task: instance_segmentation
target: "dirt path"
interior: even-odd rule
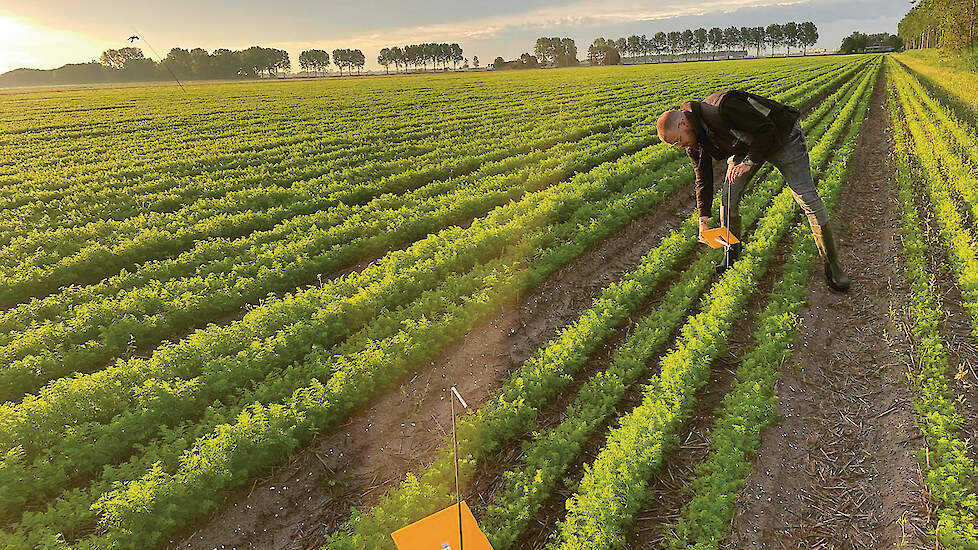
[[[645,214],[555,274],[528,295],[472,329],[466,336],[451,345],[430,365],[396,389],[386,393],[331,434],[317,438],[290,461],[247,489],[233,493],[220,511],[195,533],[170,544],[175,548],[212,549],[222,547],[301,550],[320,547],[324,536],[348,517],[352,505],[362,510],[403,479],[407,472],[426,466],[447,436],[450,417],[445,391],[454,381],[471,407],[479,407],[507,376],[561,328],[578,317],[605,286],[629,270],[693,209],[691,186],[684,186],[661,206]]]
[[[875,91],[835,219],[843,263],[852,278],[853,288],[844,295],[828,291],[819,265],[809,285],[807,306],[800,312],[803,324],[794,344],[793,363],[787,363],[776,388],[780,420],[765,430],[751,476],[739,499],[728,548],[860,548],[924,548],[928,509],[921,486],[920,468],[914,453],[922,444],[906,376],[909,361],[907,340],[891,311],[899,311],[908,290],[898,263],[901,247],[890,153],[888,118],[882,101],[885,97],[882,76]]]

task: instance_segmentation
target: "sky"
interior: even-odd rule
[[[47,69],[97,59],[105,49],[128,46],[127,37],[136,33],[145,39],[138,44],[147,56],[158,59],[173,47],[214,49],[219,48],[242,49],[254,45],[289,50],[295,71],[299,52],[306,49],[358,48],[365,52],[369,68],[377,68],[376,55],[381,47],[426,42],[458,42],[467,58],[477,55],[484,66],[499,55],[509,60],[532,50],[537,36],[557,36],[574,38],[581,58],[595,36],[611,38],[701,27],[758,26],[789,21],[814,21],[821,36],[815,47],[836,50],[844,37],[855,30],[867,33],[895,32],[898,21],[908,12],[910,2],[895,0],[496,0],[492,2],[466,2],[455,0],[418,0],[410,3],[391,0],[336,0],[328,3],[314,0],[209,0],[161,0],[153,3],[111,0],[0,0],[0,73],[19,67]]]

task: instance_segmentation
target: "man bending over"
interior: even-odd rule
[[[829,287],[838,291],[846,291],[851,283],[839,265],[837,252],[826,208],[818,194],[810,171],[809,158],[804,135],[798,121],[800,114],[798,110],[761,96],[738,90],[724,90],[711,95],[703,101],[687,101],[677,110],[670,110],[660,116],[657,123],[658,136],[663,142],[685,149],[692,162],[695,174],[695,188],[701,236],[708,228],[714,190],[713,160],[727,159],[726,181],[721,192],[721,225],[727,227],[738,239],[743,239],[739,206],[746,185],[765,162],[769,162],[780,171],[793,193],[795,199],[808,218],[816,245],[824,263],[824,270]],[[738,259],[742,249],[742,242],[728,247],[716,271],[722,273]]]

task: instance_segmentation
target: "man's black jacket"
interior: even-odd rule
[[[714,190],[712,160],[733,157],[738,162],[749,160],[757,164],[761,164],[785,145],[793,127],[800,115],[798,110],[762,96],[739,90],[724,90],[708,96],[703,102],[688,101],[681,106],[681,110],[690,112],[697,141],[696,147],[687,147],[687,153],[692,161],[696,178],[695,185],[698,210],[701,217],[710,215]],[[709,116],[701,109],[703,103],[718,107],[719,116]]]

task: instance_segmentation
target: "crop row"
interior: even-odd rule
[[[534,118],[540,107],[570,105],[599,109],[608,98],[626,99],[635,88],[621,89],[598,85],[585,92],[579,80],[570,86],[545,89],[523,86],[491,78],[476,88],[457,81],[431,81],[405,87],[394,95],[385,84],[347,87],[333,83],[292,84],[284,94],[258,85],[250,96],[229,96],[220,88],[202,89],[197,102],[190,102],[184,111],[171,112],[171,94],[144,90],[125,93],[129,102],[120,101],[111,111],[102,110],[87,119],[101,127],[97,132],[50,135],[36,119],[51,120],[66,109],[60,101],[44,97],[43,108],[32,114],[32,124],[18,141],[8,141],[4,149],[13,159],[20,148],[29,155],[18,165],[33,170],[57,164],[67,165],[62,173],[73,178],[108,167],[113,172],[134,175],[161,170],[178,174],[193,174],[202,166],[195,161],[236,163],[238,158],[260,164],[260,153],[267,148],[273,159],[286,147],[323,139],[323,121],[328,121],[332,136],[328,142],[340,145],[382,139],[387,132],[425,131],[436,126],[487,113],[509,113],[516,119]],[[373,88],[370,95],[344,98],[351,88]],[[121,138],[126,146],[135,146],[117,157],[112,141]],[[450,89],[453,95],[445,95],[432,102],[428,92]],[[377,99],[398,107],[384,110],[370,108]],[[94,102],[111,96],[89,94],[77,100]],[[8,123],[5,135],[18,135]],[[34,158],[30,145],[36,146],[41,154]],[[679,76],[674,74],[664,79],[674,82]]]
[[[531,512],[535,512],[542,498],[548,496],[563,473],[550,459],[541,460],[545,455],[565,454],[564,469],[579,453],[582,445],[616,410],[615,403],[623,397],[625,391],[647,368],[649,360],[658,356],[665,337],[672,333],[680,317],[672,317],[673,323],[662,323],[660,316],[668,318],[674,313],[666,308],[642,320],[617,351],[609,369],[588,383],[578,394],[573,408],[564,422],[546,436],[545,446],[534,443],[527,453],[527,467],[515,477],[517,484],[507,483],[506,492],[488,511],[489,525],[498,524],[503,528],[493,533],[502,548],[512,547],[521,535]],[[864,79],[854,79],[852,88],[842,90],[827,102],[826,120],[821,121],[816,117],[805,122],[805,128],[810,138],[817,141],[812,149],[813,173],[818,178],[833,155],[831,170],[835,171],[841,159],[836,144],[840,132],[851,114],[843,105],[853,91],[857,97],[874,71],[867,70]],[[690,300],[699,293],[712,271],[711,263],[702,258],[688,268],[687,275],[692,278],[689,288],[681,280],[668,294],[665,302]],[[772,218],[781,219],[786,204],[792,204],[783,191],[747,242],[766,239],[765,231]],[[737,317],[736,307],[715,297],[708,297],[702,305],[705,312],[709,304],[716,306],[711,315],[721,311],[730,316],[731,322]],[[759,217],[766,201],[743,208],[745,224]],[[710,354],[722,348],[722,338],[710,352],[696,355],[695,363],[708,365]],[[695,332],[699,336],[704,333],[695,329],[695,319],[688,321],[681,338]],[[524,494],[535,495],[538,503],[533,508],[523,508]],[[781,236],[766,241],[770,248],[765,254],[772,252]],[[654,446],[634,449],[638,453],[654,453]],[[722,278],[711,291],[711,296],[726,284]],[[669,357],[662,361],[664,377],[668,373]],[[526,518],[523,523],[512,519],[513,515]],[[778,188],[784,183],[777,176]],[[735,312],[723,310],[729,305]],[[863,80],[858,87],[856,80]]]
[[[168,404],[165,396],[161,397],[161,395],[166,393],[171,388],[165,384],[157,387],[160,389],[145,388],[140,389],[146,393],[140,393],[140,397],[146,399],[145,403],[150,403],[162,405],[158,410],[163,410]],[[78,505],[79,499],[88,498],[83,495],[98,496],[99,492],[73,491],[65,495],[65,500],[60,501],[66,505]],[[623,199],[618,205],[619,211],[631,212],[631,216],[642,210],[635,209],[644,205],[647,209],[649,196],[645,195],[646,203],[641,203],[637,206],[632,202],[628,201],[635,201],[634,196],[627,200]],[[135,472],[137,476],[140,470],[145,471],[148,465],[145,461],[140,463],[144,466],[136,466],[131,470],[126,470],[122,468],[113,472],[110,467],[105,470],[110,474],[123,472],[127,472],[131,475],[114,478],[119,481],[132,480],[134,476],[130,474]],[[19,452],[15,450],[7,457],[12,459],[7,464],[8,467],[2,471],[16,475],[16,463],[22,462],[23,454],[18,458],[14,456]],[[179,383],[173,387],[180,386],[177,390],[170,394],[175,398],[181,398],[184,394],[180,393],[180,390],[192,391],[194,388],[194,383],[192,382],[182,386]],[[612,227],[616,224],[622,223],[620,220],[612,219],[605,220],[609,225],[602,227],[603,226],[592,227],[591,230],[607,230],[608,227]],[[645,163],[655,165],[659,158],[654,155],[661,154],[651,150],[651,156],[645,156]],[[229,370],[238,366],[234,359],[230,359],[222,363],[221,368],[227,367]],[[77,440],[83,441],[86,434],[85,430],[79,431],[72,430],[67,431],[71,435],[81,435]],[[324,367],[323,372],[327,374],[331,374],[334,367]],[[673,180],[673,186],[681,182],[682,178],[678,177]],[[420,275],[420,278],[430,277],[429,273],[420,274],[415,272],[415,275]],[[102,489],[103,491],[110,486],[110,483],[102,483]],[[416,319],[419,317],[412,315],[404,319],[405,322],[409,319]],[[644,166],[639,172],[647,172],[648,166]],[[147,449],[151,451],[156,451],[155,447],[151,445]],[[638,175],[634,172],[628,177],[634,178]],[[498,223],[502,218],[496,218],[494,221]],[[43,513],[31,517],[39,517],[44,515]],[[85,516],[85,513],[79,513],[78,516]],[[167,430],[160,430],[167,435]],[[426,251],[429,255],[433,249]],[[136,423],[129,427],[139,426]],[[156,429],[156,423],[151,425]],[[180,435],[182,435],[189,432],[181,432]],[[83,510],[87,510],[87,508],[82,507]],[[551,221],[548,217],[546,221]],[[320,357],[312,359],[322,359]],[[644,185],[648,186],[647,181]],[[217,372],[217,366],[214,371]],[[298,372],[298,368],[294,371]],[[84,524],[84,520],[80,523]],[[618,218],[622,217],[619,214]],[[527,228],[523,227],[524,231]],[[584,227],[591,227],[590,225]],[[572,235],[574,233],[568,233]],[[66,401],[66,404],[70,402]],[[105,439],[100,441],[106,441]],[[231,418],[226,419],[231,420]]]
[[[193,101],[183,101],[164,90],[127,91],[114,104],[112,94],[69,98],[75,103],[100,100],[114,109],[100,111],[80,120],[63,101],[39,100],[34,111],[21,118],[29,135],[3,141],[1,149],[18,167],[34,159],[69,169],[82,162],[69,176],[81,176],[104,163],[116,165],[116,171],[124,172],[131,166],[152,170],[170,163],[187,165],[188,173],[195,171],[192,159],[202,159],[321,137],[325,120],[335,135],[357,137],[357,132],[371,136],[376,130],[391,127],[422,127],[468,114],[512,109],[516,119],[578,111],[584,116],[613,92],[628,93],[642,90],[650,80],[633,69],[629,75],[618,71],[592,71],[585,80],[572,71],[540,78],[533,76],[516,79],[508,75],[475,75],[460,79],[434,79],[423,82],[407,79],[393,79],[388,83],[371,83],[365,86],[330,83],[295,84],[279,89],[247,85],[235,88],[196,87]],[[84,119],[84,126],[100,125],[98,133],[46,134],[44,122],[55,120],[61,115],[72,124]],[[825,62],[795,60],[791,63],[770,63],[772,70],[781,70],[787,66],[806,69],[821,67]],[[681,70],[657,70],[656,77],[671,84],[685,76]],[[747,73],[732,64],[715,66],[708,72]],[[382,110],[373,108],[378,100],[398,108]],[[16,135],[15,123],[2,128],[8,135]],[[84,163],[88,156],[100,157],[98,165]],[[25,109],[13,109],[6,118],[13,119]],[[113,147],[113,140],[122,139],[121,146]]]
[[[463,461],[463,481],[470,479],[477,464],[516,435],[532,428],[538,409],[569,383],[571,377],[584,364],[593,349],[663,281],[695,244],[695,220],[691,217],[644,258],[636,269],[605,289],[594,305],[525,363],[487,404],[473,414],[462,419],[459,430],[459,448]],[[670,324],[677,323],[712,273],[713,251],[704,251],[667,294],[662,306],[632,329],[632,335],[617,353],[614,365],[588,382],[568,410],[567,419],[554,431],[536,436],[525,450],[525,468],[506,473],[506,487],[489,510],[485,525],[495,548],[507,548],[517,539],[541,500],[546,497],[570,460],[576,456],[582,440],[601,423],[601,417],[614,409],[615,396],[641,369],[634,352],[651,354],[672,331]],[[418,480],[411,475],[403,485],[389,494],[368,514],[356,513],[349,523],[328,539],[328,548],[388,548],[391,540],[383,535],[450,502],[452,471],[450,448],[441,450],[438,460]],[[768,178],[744,200],[745,227],[749,227],[782,183],[778,178]],[[822,119],[832,119],[833,96],[813,113],[806,126]],[[809,128],[817,136],[819,128]]]
[[[523,102],[530,100],[501,94],[498,107],[487,115],[472,105],[459,102],[448,117],[427,115],[409,123],[406,132],[375,132],[359,121],[345,129],[349,138],[335,144],[341,122],[331,121],[329,135],[324,136],[321,128],[302,142],[291,142],[280,151],[268,144],[268,151],[257,149],[211,159],[191,156],[191,160],[176,161],[172,165],[144,164],[149,173],[135,173],[131,170],[110,173],[91,181],[93,167],[80,174],[71,174],[71,187],[49,193],[21,182],[16,188],[22,201],[31,200],[31,207],[14,212],[25,223],[40,218],[38,209],[54,214],[61,227],[73,224],[64,218],[69,214],[74,218],[93,208],[100,209],[89,213],[87,219],[101,219],[107,217],[102,205],[130,204],[138,196],[140,209],[157,204],[149,190],[161,185],[156,180],[162,177],[163,190],[169,190],[178,182],[177,193],[164,193],[160,198],[164,207],[183,206],[199,195],[217,197],[231,190],[252,187],[256,178],[260,185],[285,184],[291,181],[318,178],[329,184],[331,172],[345,179],[361,174],[377,177],[427,165],[437,166],[454,158],[463,158],[480,149],[471,147],[473,141],[498,137],[503,143],[513,140],[531,142],[538,140],[534,136],[562,135],[565,128],[580,128],[639,116],[641,90],[625,89],[597,96],[584,113],[572,119],[575,113],[554,113],[546,119],[539,112],[527,117]],[[156,127],[151,143],[166,143],[170,136]],[[193,195],[180,195],[188,176],[195,184],[188,189]],[[66,177],[60,170],[42,181],[57,180]],[[339,166],[328,166],[319,159],[328,159]],[[180,131],[194,134],[193,125]],[[556,91],[558,105],[561,95],[572,92]],[[345,162],[352,165],[348,170],[339,170]],[[403,117],[392,117],[390,124],[395,124]],[[405,144],[408,148],[400,152],[397,144]],[[263,139],[253,141],[254,145],[263,144]],[[234,126],[222,115],[219,119]]]
[[[100,207],[106,204],[121,204],[128,212],[133,213],[137,195],[140,208],[155,209],[152,195],[147,195],[147,190],[141,188],[144,184],[133,185],[131,173],[123,172],[117,182],[125,187],[126,196],[113,198],[88,195],[91,184],[86,185],[76,193],[68,195],[76,202],[69,204],[62,204],[50,197],[42,197],[47,200],[37,202],[43,207],[58,214],[52,223],[57,223],[59,228],[72,226],[64,217],[64,213],[70,212],[73,216],[89,207]],[[232,171],[224,175],[222,179],[233,181],[238,189],[242,187],[242,180],[251,183],[248,187],[253,187],[255,178],[260,177],[273,183],[277,180],[283,180],[282,176],[276,175],[277,170],[274,165],[277,160],[274,151],[262,154],[254,153],[257,159],[264,156],[265,160],[255,160],[260,171],[240,173]],[[286,171],[285,176],[293,173],[298,175],[290,176],[290,180],[300,177],[307,179],[331,172],[329,167],[315,161],[324,154],[314,148],[292,151],[295,167]],[[636,93],[632,91],[617,102],[614,97],[603,99],[614,106],[587,110],[587,120],[602,118],[609,120],[619,120],[622,116],[634,118],[635,115],[622,115],[622,111],[635,112],[638,105],[635,99]],[[523,123],[523,128],[535,128],[540,135],[558,133],[560,128],[581,126],[581,122],[561,118],[572,114],[559,114],[543,120],[530,120]],[[376,150],[376,143],[383,143],[386,147],[382,151],[390,149],[388,144],[406,140],[416,149],[425,143],[415,135],[404,138],[393,136],[362,136],[360,141],[367,140],[369,146],[360,144],[361,148],[366,147],[370,150]],[[369,163],[362,167],[363,161],[355,150],[344,156],[342,147],[338,152],[327,149],[328,153],[335,162],[350,162],[357,161],[357,169],[371,168]],[[409,158],[398,157],[390,162],[392,166],[398,166],[402,170],[417,164],[438,164],[439,161],[432,162],[430,158],[419,159],[417,162]],[[508,117],[505,109],[499,109],[503,113],[486,116],[474,112],[467,117],[477,119],[481,125],[490,120],[500,120],[505,121],[514,117]],[[426,134],[430,136],[440,135],[443,142],[456,133],[456,126],[462,126],[461,121],[453,120],[444,131]],[[164,206],[174,205],[187,205],[189,198],[166,193],[163,198]],[[217,186],[209,177],[200,182],[206,184],[202,190],[207,196],[217,196],[221,191],[221,186]],[[21,213],[22,222],[32,224],[36,227],[41,217],[37,211],[26,211]],[[215,168],[199,160],[188,164],[198,175],[202,170],[209,175]],[[445,158],[466,157],[454,147],[445,148],[443,143],[439,153]],[[14,234],[23,236],[25,231],[15,231],[15,225],[8,220],[2,225]],[[480,135],[495,133],[483,131],[466,133]],[[325,138],[319,135],[316,142],[322,142],[333,137]],[[168,179],[172,182],[177,174],[170,174]],[[97,227],[104,231],[106,227],[104,222]],[[99,180],[99,189],[106,184]],[[715,78],[730,78],[721,74]],[[313,143],[308,147],[314,147],[319,143]],[[277,185],[291,181],[286,179]],[[17,189],[22,189],[24,185],[19,185]],[[79,175],[79,179],[84,181],[83,176]],[[598,118],[598,114],[605,115]],[[29,242],[22,245],[29,246]],[[184,206],[183,211],[189,207]],[[219,171],[214,176],[220,175]],[[200,179],[199,175],[194,179]],[[118,217],[117,213],[112,217]],[[637,94],[641,98],[642,94]]]
[[[89,371],[132,347],[156,343],[177,330],[226,313],[264,296],[267,292],[293,288],[314,273],[330,272],[359,259],[383,252],[452,223],[457,223],[530,190],[535,190],[613,156],[653,142],[655,135],[624,129],[605,136],[597,136],[542,153],[536,153],[476,172],[485,178],[472,182],[468,177],[423,187],[417,194],[374,201],[361,208],[342,208],[299,219],[271,235],[262,234],[228,244],[222,242],[200,245],[190,257],[182,256],[176,261],[153,264],[153,269],[128,275],[123,286],[115,277],[98,285],[103,299],[97,300],[89,288],[67,289],[71,299],[45,301],[45,313],[68,310],[78,296],[88,298],[79,314],[62,322],[45,323],[18,334],[14,331],[36,316],[19,315],[20,326],[8,322],[28,308],[3,316],[8,331],[0,356],[10,365],[0,373],[7,391],[0,393],[0,399],[13,399],[49,380],[68,373]],[[153,279],[168,280],[165,285],[153,284]],[[196,276],[182,279],[177,278],[192,271]],[[261,272],[278,267],[278,273]],[[132,288],[142,280],[151,283]]]
[[[921,122],[907,96],[912,92],[905,83],[908,77],[905,70],[889,62],[889,114],[893,128],[896,170],[900,203],[904,254],[904,272],[910,285],[911,293],[908,311],[912,324],[911,331],[915,343],[914,352],[921,366],[911,377],[917,396],[914,404],[918,414],[918,422],[927,444],[926,453],[919,457],[925,474],[924,482],[930,496],[937,504],[935,538],[946,548],[975,548],[978,544],[978,503],[975,493],[976,473],[974,461],[968,456],[967,441],[962,438],[963,420],[955,406],[955,397],[950,387],[947,351],[941,335],[941,319],[939,302],[934,290],[933,275],[928,271],[927,245],[924,239],[915,197],[917,190],[916,181],[929,179],[934,176],[926,173],[928,164],[920,156],[933,154],[933,150],[914,139],[922,136]]]
[[[193,389],[181,393],[175,392],[166,402],[138,404],[106,425],[96,424],[75,434],[71,434],[38,459],[31,475],[37,482],[22,486],[32,498],[43,497],[46,492],[61,486],[66,470],[74,476],[83,475],[92,468],[118,457],[120,453],[142,439],[147,439],[158,430],[158,426],[195,418],[207,409],[208,420],[199,423],[202,430],[235,414],[253,401],[269,402],[283,399],[313,376],[304,366],[285,367],[301,355],[277,357],[266,352],[227,357],[204,366],[201,376],[193,382]],[[329,350],[328,355],[354,353],[370,342],[390,335],[370,328],[350,337],[342,345]],[[407,308],[396,313],[397,321],[392,323],[381,320],[370,321],[371,326],[395,331],[403,319],[435,316],[431,311],[413,311]],[[308,322],[308,328],[294,327],[288,333],[275,335],[270,344],[293,349],[303,345],[301,341],[289,341],[302,330],[315,331],[318,319]],[[675,174],[662,183],[666,189],[675,187],[682,178]],[[261,382],[257,388],[243,393],[238,389],[251,382]],[[222,401],[231,407],[231,412],[217,408],[220,414],[215,414],[216,403]],[[421,274],[409,271],[404,276],[406,281]],[[659,169],[658,176],[665,176],[669,173]],[[368,343],[364,341],[364,334],[369,335]]]

